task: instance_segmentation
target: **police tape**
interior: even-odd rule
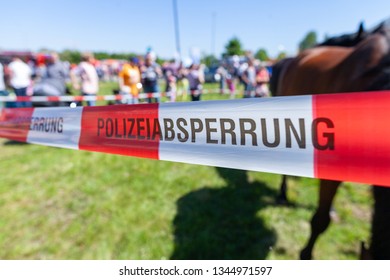
[[[142,99],[151,98],[170,97],[177,94],[177,92],[157,92],[155,93],[141,93],[136,97],[130,94],[101,95],[77,96],[66,95],[62,96],[18,96],[14,95],[4,96],[0,96],[0,102],[70,102],[93,101],[121,101],[131,100],[135,98]],[[218,93],[221,91],[217,89],[210,89],[206,90],[202,90],[202,93]],[[188,91],[188,93],[195,93],[198,91]],[[226,90],[224,92],[228,93]]]
[[[17,96],[13,95],[0,97],[0,102],[65,102],[98,101],[112,101],[127,100],[131,100],[136,98],[129,94],[118,94],[116,95],[107,95],[99,96],[95,95],[81,96],[73,96],[69,95],[61,96]],[[143,99],[148,98],[158,98],[162,96],[166,96],[168,97],[172,94],[169,92],[167,93],[141,93],[137,98]]]
[[[267,98],[200,102],[80,107],[72,108],[36,108],[2,109],[0,117],[0,137],[31,143],[74,149],[187,163],[310,177],[384,185],[390,185],[390,125],[390,91]]]

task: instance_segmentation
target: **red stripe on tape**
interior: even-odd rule
[[[79,145],[79,149],[86,150],[148,158],[158,159],[158,151],[161,132],[158,121],[158,104],[141,104],[131,106],[121,105],[98,107],[85,107],[83,110],[81,125],[81,133]]]
[[[57,102],[61,101],[59,96],[49,96],[48,95],[47,100],[53,102]]]
[[[73,99],[74,97],[74,101],[83,101],[84,100],[84,96],[74,96]]]
[[[0,137],[2,137],[22,142],[26,142],[31,122],[31,118],[33,114],[34,110],[33,108],[18,108],[14,109],[2,109],[0,116]]]
[[[317,95],[313,96],[313,118],[326,118],[332,121],[333,125],[325,122],[318,125],[317,135],[320,143],[324,149],[329,138],[334,138],[334,145],[333,149],[328,148],[323,150],[315,149],[314,161],[315,167],[315,177],[328,179],[348,181],[358,181],[363,183],[388,184],[388,177],[390,173],[390,128],[389,124],[390,116],[390,91],[385,91],[381,92],[374,92],[332,95]]]

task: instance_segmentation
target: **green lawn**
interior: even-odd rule
[[[290,178],[289,194],[294,206],[287,207],[275,205],[275,201],[281,176],[279,175],[159,161],[17,143],[0,138],[0,259],[297,259],[300,250],[309,234],[309,221],[315,209],[317,198],[317,180],[305,178]],[[335,205],[339,217],[319,241],[314,253],[315,259],[357,259],[360,240],[368,241],[372,199],[368,185],[345,183],[339,191]],[[108,94],[116,84],[109,83],[102,85],[100,94]],[[206,98],[229,98],[216,94]]]

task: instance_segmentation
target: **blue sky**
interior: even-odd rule
[[[0,49],[27,50],[35,51],[43,47],[60,51],[66,48],[95,51],[144,53],[147,47],[151,46],[159,56],[166,58],[173,57],[176,49],[173,14],[173,0],[111,0],[107,1],[67,0],[46,1],[40,0],[27,1],[13,0],[11,1],[2,1],[0,22],[2,39],[0,41]],[[306,0],[238,0],[177,0],[179,18],[180,42],[183,56],[188,56],[190,48],[197,48],[203,53],[213,53],[218,56],[222,53],[228,40],[235,36],[239,38],[245,49],[256,51],[260,48],[264,48],[273,56],[283,49],[290,54],[295,54],[298,44],[309,30],[316,31],[321,41],[326,34],[335,35],[356,30],[360,21],[364,21],[367,29],[390,16],[390,0],[371,0],[367,1],[343,0],[310,1]]]

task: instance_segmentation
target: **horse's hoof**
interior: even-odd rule
[[[366,245],[364,241],[361,241],[360,252],[360,260],[370,260],[374,259],[372,257],[371,251],[370,249],[366,247]]]
[[[306,250],[302,250],[300,253],[300,260],[311,260],[312,258],[311,253]]]

